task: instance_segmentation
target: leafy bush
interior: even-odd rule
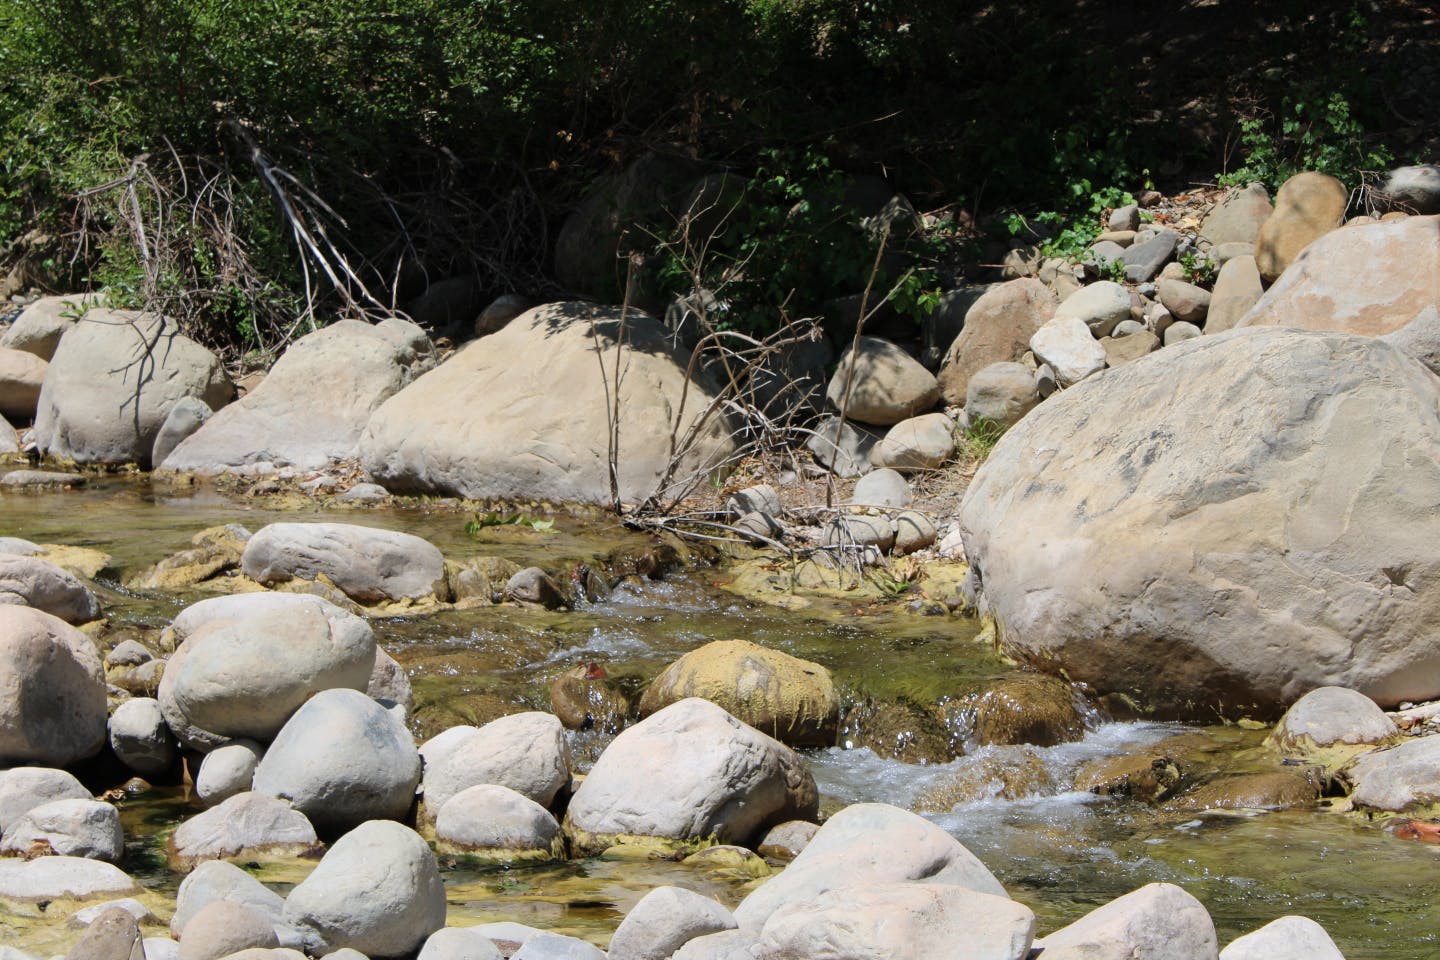
[[[1245,158],[1241,166],[1220,176],[1217,181],[1223,186],[1241,185],[1254,181],[1264,182],[1272,191],[1295,173],[1309,170],[1328,174],[1353,187],[1364,181],[1367,175],[1386,170],[1394,163],[1394,155],[1382,144],[1373,143],[1353,111],[1349,99],[1339,91],[1305,97],[1286,98],[1278,116],[1259,114],[1240,120],[1240,146]]]

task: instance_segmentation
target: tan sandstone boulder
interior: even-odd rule
[[[1267,283],[1274,283],[1309,244],[1340,226],[1350,197],[1344,185],[1333,177],[1315,172],[1303,172],[1288,179],[1277,192],[1274,212],[1264,223],[1259,232],[1255,255],[1261,275]]]
[[[966,404],[969,379],[991,364],[1018,361],[1029,349],[1030,338],[1054,315],[1059,302],[1055,294],[1041,281],[1031,278],[1022,278],[989,288],[965,314],[964,327],[946,352],[938,377],[944,402],[953,406]]]

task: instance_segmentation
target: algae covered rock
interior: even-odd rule
[[[1398,737],[1399,731],[1395,723],[1373,700],[1359,692],[1342,687],[1322,687],[1308,693],[1289,708],[1267,739],[1267,744],[1289,756],[1297,756],[1328,767],[1336,767],[1353,756]]]
[[[839,700],[827,668],[745,640],[714,641],[687,654],[665,669],[647,689],[639,707],[643,717],[688,697],[699,697],[717,704],[741,721],[791,746],[833,745],[839,718]]]

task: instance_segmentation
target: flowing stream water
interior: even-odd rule
[[[1211,910],[1223,943],[1280,916],[1299,913],[1321,922],[1351,960],[1440,957],[1440,848],[1396,839],[1369,824],[1317,809],[1188,813],[1069,790],[1069,774],[1086,759],[1137,749],[1194,728],[1143,722],[1097,722],[1082,741],[1046,748],[987,747],[947,764],[917,765],[881,758],[866,748],[805,751],[828,812],[856,801],[883,801],[909,808],[924,790],[976,764],[1029,764],[1039,770],[1032,787],[1007,800],[998,788],[933,819],[981,857],[1015,898],[1035,909],[1043,934],[1142,884],[1165,880],[1183,886]],[[627,580],[607,601],[557,613],[504,606],[373,622],[378,640],[407,668],[415,688],[417,714],[477,700],[549,709],[547,682],[568,666],[600,661],[621,684],[636,689],[679,655],[714,639],[745,638],[828,666],[846,702],[872,697],[932,702],[964,694],[1014,670],[977,639],[978,623],[955,617],[925,617],[896,610],[789,612],[744,600],[722,589],[724,570],[700,566],[655,581]],[[199,595],[134,594],[121,585],[127,576],[183,548],[203,528],[233,521],[254,531],[271,521],[331,520],[406,530],[431,540],[450,558],[491,554],[557,569],[619,550],[645,551],[649,538],[596,518],[560,516],[552,533],[512,525],[466,534],[467,514],[450,508],[268,508],[263,500],[229,499],[210,490],[153,486],[145,478],[99,478],[79,491],[0,494],[0,535],[103,550],[114,558],[99,580],[107,613],[120,627],[160,627]],[[734,906],[745,895],[763,866],[701,857],[696,862],[591,860],[505,869],[452,868],[446,872],[451,924],[513,919],[605,943],[621,917],[649,889],[664,882],[684,885]],[[124,868],[151,888],[161,916],[180,879],[163,864],[163,839],[178,820],[194,813],[177,786],[128,797],[121,805],[128,843]],[[42,953],[63,951],[76,937],[75,929],[20,905],[0,905],[0,938]],[[1205,752],[1217,758],[1242,754],[1258,745],[1264,733],[1217,726],[1199,729]],[[297,863],[260,873],[282,893],[311,867]],[[582,770],[604,744],[595,734],[579,734],[571,746]]]

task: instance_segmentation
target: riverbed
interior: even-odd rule
[[[1187,814],[1067,789],[1068,774],[1085,760],[1151,745],[1189,729],[1172,724],[1098,719],[1080,742],[1030,750],[1046,771],[1034,790],[1015,797],[981,796],[933,819],[978,855],[1016,898],[1036,910],[1042,935],[1137,887],[1157,880],[1179,884],[1207,905],[1223,943],[1285,914],[1302,914],[1320,922],[1350,959],[1440,956],[1440,848],[1397,839],[1369,824],[1316,807],[1278,812],[1220,811]],[[407,669],[416,693],[415,718],[504,706],[549,710],[548,681],[568,667],[598,661],[622,685],[636,690],[678,656],[714,639],[745,638],[827,666],[847,704],[871,698],[931,702],[961,696],[1013,671],[981,636],[979,623],[957,615],[926,616],[906,611],[903,603],[830,604],[794,613],[728,593],[724,567],[693,562],[658,579],[627,578],[603,601],[553,613],[505,606],[373,621],[378,640]],[[472,512],[460,504],[416,502],[397,507],[338,506],[221,494],[210,487],[154,484],[145,476],[116,475],[70,491],[0,494],[0,535],[102,550],[113,558],[97,580],[108,617],[119,630],[158,628],[203,593],[169,595],[126,590],[126,577],[187,546],[194,533],[217,524],[238,523],[253,531],[275,520],[323,519],[405,530],[430,540],[451,558],[492,554],[558,571],[618,552],[645,553],[654,539],[595,513],[557,512],[551,531],[520,524],[465,529]],[[592,860],[504,870],[454,867],[446,871],[451,923],[515,920],[605,943],[627,909],[652,886],[673,882],[735,905],[756,881],[757,865],[699,862]],[[868,749],[836,747],[804,752],[821,790],[825,812],[855,801],[883,801],[909,808],[926,789],[971,764],[1020,762],[1023,748],[991,746],[947,764],[915,765],[878,757]],[[180,877],[166,869],[158,850],[177,819],[193,814],[178,786],[131,795],[121,802],[127,837],[126,870],[171,900]],[[77,933],[59,920],[0,910],[0,933],[41,954],[65,950]],[[1265,731],[1200,727],[1216,756],[1241,754],[1259,745]],[[571,744],[580,770],[603,747],[605,736],[584,732]],[[283,892],[310,868],[303,863],[261,875]]]

